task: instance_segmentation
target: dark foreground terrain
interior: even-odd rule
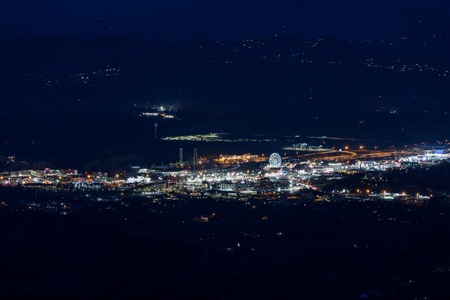
[[[450,242],[448,235],[450,209],[443,200],[433,199],[422,207],[388,202],[290,203],[254,201],[245,202],[205,199],[196,200],[170,201],[150,199],[123,199],[113,202],[95,202],[88,199],[75,200],[66,195],[48,195],[16,189],[2,189],[0,213],[0,254],[1,260],[0,297],[4,299],[32,298],[87,299],[95,298],[126,299],[136,298],[175,299],[202,297],[223,299],[445,299],[449,293],[450,271]]]

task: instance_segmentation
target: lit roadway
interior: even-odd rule
[[[306,153],[296,155],[300,158],[309,157],[321,157],[321,159],[337,160],[350,158],[355,159],[368,159],[388,157],[392,156],[407,155],[412,155],[416,153],[409,151],[385,150],[356,150],[352,151],[346,150],[334,150],[329,149],[317,150],[301,150],[289,147],[282,149],[284,150],[302,152],[306,152]]]

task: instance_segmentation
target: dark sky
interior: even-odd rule
[[[433,22],[449,19],[450,5],[438,0],[392,0],[259,0],[142,0],[82,0],[72,1],[50,0],[16,0],[3,3],[0,7],[0,36],[7,36],[25,33],[38,34],[66,34],[80,36],[93,36],[106,33],[128,35],[143,38],[174,40],[178,39],[199,37],[224,38],[239,38],[245,36],[278,33],[307,36],[330,35],[348,37],[407,29],[424,18]]]

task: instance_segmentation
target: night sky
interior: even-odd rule
[[[172,40],[201,37],[234,39],[249,36],[281,33],[305,37],[332,36],[347,38],[360,37],[367,35],[385,34],[393,30],[408,31],[420,22],[437,23],[437,27],[449,17],[450,5],[437,0],[427,1],[420,0],[412,1],[380,1],[368,0],[364,1],[348,0],[297,1],[289,0],[282,1],[268,0],[259,1],[245,0],[239,1],[185,0],[145,1],[141,0],[115,1],[88,0],[66,1],[47,0],[41,1],[22,0],[3,3],[0,12],[0,36],[8,36],[22,34],[59,34],[81,36],[94,36],[107,33],[126,35],[142,38]]]

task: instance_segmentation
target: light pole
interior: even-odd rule
[[[156,123],[154,123],[155,131],[155,138],[157,138],[157,128],[158,124]]]
[[[197,158],[198,160],[197,155],[197,148],[194,148],[194,154],[193,163],[194,175],[196,171]]]

